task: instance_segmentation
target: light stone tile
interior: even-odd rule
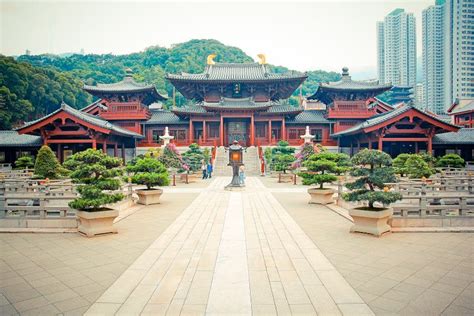
[[[102,303],[123,303],[134,289],[144,275],[145,271],[141,270],[128,270],[123,273],[121,277],[115,281],[113,285],[99,298],[97,302]]]
[[[258,305],[252,304],[252,315],[255,316],[266,316],[277,315],[277,313],[276,308],[274,304],[268,305]]]
[[[292,316],[293,315],[302,315],[300,316],[307,315],[317,315],[312,305],[310,304],[305,304],[291,305],[290,303],[290,308]]]
[[[209,296],[213,276],[213,272],[209,271],[197,271],[192,282],[187,296],[184,304],[191,305],[198,305],[207,304]]]
[[[143,309],[149,300],[156,288],[156,286],[139,284],[133,291],[117,312],[116,315],[136,315],[140,313]]]
[[[339,309],[334,301],[329,294],[324,286],[320,285],[305,285],[306,292],[307,292],[310,299],[318,315],[340,315]]]
[[[81,307],[88,306],[90,303],[88,301],[81,297],[73,297],[75,298],[70,298],[65,300],[54,303],[55,307],[61,311],[62,312],[63,312],[76,309]]]
[[[272,291],[268,277],[266,271],[249,271],[250,287],[251,299],[252,305],[269,305],[274,304]]]
[[[348,303],[359,304],[364,302],[357,293],[337,271],[319,271],[318,276],[326,288],[333,299],[337,304],[350,304]]]
[[[121,304],[117,303],[95,303],[90,307],[84,315],[87,316],[102,316],[115,315],[116,311],[119,309]]]
[[[371,316],[375,315],[373,312],[367,305],[363,304],[338,304],[338,306],[344,316],[365,316],[363,315]]]
[[[21,313],[22,312],[36,308],[37,308],[51,304],[43,297],[41,296],[34,298],[15,303],[13,305],[17,311]]]
[[[190,305],[184,304],[180,315],[185,316],[192,316],[211,315],[206,313],[206,305]]]
[[[301,304],[310,304],[310,301],[302,284],[296,272],[294,271],[280,271],[281,283],[283,286],[287,300],[290,305]]]

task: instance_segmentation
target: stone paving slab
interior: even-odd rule
[[[258,178],[248,176],[246,189],[239,192],[229,192],[222,189],[231,179],[220,177],[212,182],[176,220],[112,285],[87,311],[86,315],[107,314],[129,315],[133,314],[202,315],[243,315],[260,314],[265,315],[280,314],[284,315],[319,314],[373,314],[360,296],[307,236]]]

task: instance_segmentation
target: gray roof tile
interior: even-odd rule
[[[0,147],[37,147],[42,145],[42,140],[40,136],[30,135],[24,134],[20,134],[16,131],[12,130],[2,130],[0,133]]]
[[[160,110],[153,110],[151,111],[152,115],[150,119],[144,123],[147,125],[152,124],[188,124],[189,122],[188,120],[182,119],[174,113],[168,110],[158,109]]]
[[[474,100],[473,100],[469,102],[462,105],[463,106],[456,105],[452,111],[451,110],[450,114],[455,114],[464,112],[469,111],[474,111]]]
[[[329,124],[329,122],[325,117],[325,111],[321,110],[304,110],[304,111],[294,117],[294,118],[286,120],[287,125],[288,124]]]
[[[434,136],[433,139],[433,144],[461,144],[474,145],[474,128],[462,128],[457,132],[451,132],[439,134]]]
[[[256,63],[216,63],[212,65],[207,65],[203,73],[195,74],[184,73],[178,74],[167,74],[166,78],[172,80],[223,81],[265,81],[270,80],[295,79],[307,78],[307,75],[303,73],[295,71],[291,71],[287,73],[272,73],[268,67],[268,65]]]

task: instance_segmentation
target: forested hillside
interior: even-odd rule
[[[62,100],[78,109],[86,105],[93,99],[81,90],[82,84],[110,83],[122,80],[126,68],[132,68],[136,81],[144,81],[155,84],[160,93],[172,95],[172,87],[164,78],[165,74],[182,72],[195,73],[203,71],[207,56],[212,53],[218,54],[214,61],[221,62],[250,62],[254,60],[238,48],[225,45],[215,40],[193,40],[167,48],[156,46],[150,47],[141,52],[126,55],[98,54],[82,55],[77,54],[66,57],[61,57],[54,55],[22,55],[15,61],[11,58],[0,56],[0,93],[7,96],[5,104],[0,110],[0,117],[2,121],[0,128],[7,128],[18,121],[32,119],[50,112],[58,108]],[[302,87],[303,95],[311,94],[315,89],[318,83],[322,81],[334,81],[340,78],[338,73],[319,71],[308,71],[308,79]],[[177,94],[177,106],[182,105],[186,102],[183,97]],[[289,69],[278,66],[272,66],[275,72],[284,72]],[[294,98],[291,103],[296,103]],[[170,105],[171,99],[166,105]]]

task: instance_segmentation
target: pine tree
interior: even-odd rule
[[[42,178],[56,179],[60,177],[61,170],[61,166],[59,162],[54,153],[49,146],[43,145],[38,152],[35,164],[34,171],[35,175]]]

